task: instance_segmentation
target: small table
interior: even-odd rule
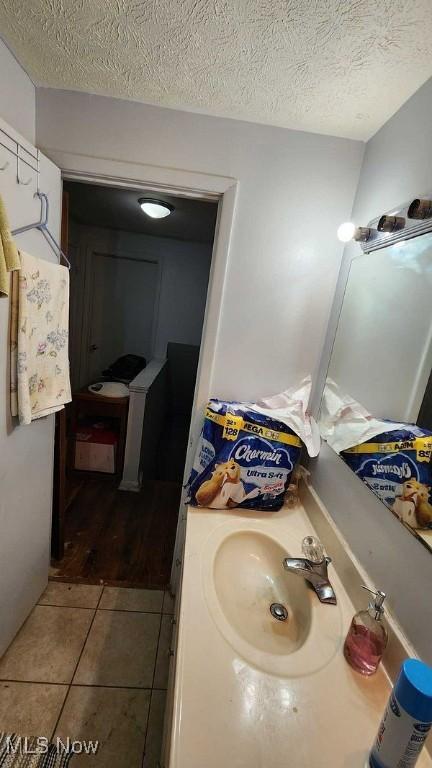
[[[119,423],[118,436],[118,447],[116,455],[116,474],[121,474],[123,471],[123,467],[128,415],[129,401],[129,396],[117,397],[106,397],[90,391],[86,387],[73,394],[72,403],[73,410],[72,415],[72,422],[73,432],[75,433],[80,416],[113,418],[117,419]]]

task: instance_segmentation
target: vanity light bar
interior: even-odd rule
[[[413,219],[426,219],[432,217],[432,200],[421,199],[417,198],[412,201],[408,209],[408,218]]]
[[[372,231],[368,228],[364,227],[357,227],[351,222],[345,222],[339,226],[337,232],[337,236],[340,241],[344,243],[348,242],[352,240],[363,242],[368,240]]]
[[[357,227],[355,231],[353,239],[356,241],[361,242],[367,242],[371,235],[371,229],[368,227]]]
[[[390,233],[398,231],[405,227],[405,217],[386,215],[382,215],[378,222],[377,229],[380,232]]]
[[[369,222],[367,227],[357,227],[352,238],[360,243],[363,252],[370,252],[407,239],[432,231],[432,194],[422,197],[416,198],[389,212],[384,214]]]

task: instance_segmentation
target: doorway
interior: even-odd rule
[[[51,579],[81,583],[162,589],[168,587],[178,518],[186,452],[217,218],[217,202],[163,194],[162,199],[173,208],[171,215],[158,221],[144,215],[137,200],[143,195],[136,190],[70,181],[64,184],[66,220],[63,229],[71,265],[70,358],[73,401],[57,424],[55,486],[62,479],[64,487],[63,505],[54,508],[54,556]],[[142,444],[138,449],[143,462],[141,487],[138,492],[118,490],[123,469],[129,400],[127,390],[137,375],[151,369],[155,361],[164,363],[147,395]],[[101,384],[107,390],[115,382],[114,397],[88,391],[89,384]],[[162,198],[160,192],[146,192],[146,196]],[[126,388],[125,398],[118,386]]]

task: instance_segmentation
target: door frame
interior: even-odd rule
[[[205,404],[212,395],[212,382],[220,324],[222,303],[230,252],[231,240],[239,183],[238,179],[218,175],[165,167],[93,157],[43,147],[42,151],[61,169],[62,179],[131,189],[135,189],[139,192],[159,191],[180,196],[217,201],[218,209],[200,351],[185,466],[183,486],[188,479],[201,429]],[[187,513],[185,507],[186,493],[183,487],[179,511],[171,577],[171,592],[176,593],[181,573]]]

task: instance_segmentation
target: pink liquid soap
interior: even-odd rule
[[[367,626],[364,622],[372,623],[371,618],[367,611],[364,611],[354,617],[345,641],[344,648],[344,655],[350,666],[358,672],[364,675],[370,675],[375,673],[378,667],[384,652],[387,641],[387,634],[381,623],[372,619],[373,623],[376,625],[373,629]]]

